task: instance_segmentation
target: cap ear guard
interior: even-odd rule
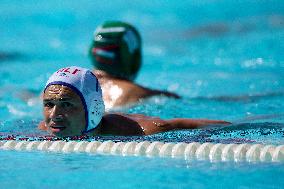
[[[120,77],[125,78],[131,81],[133,81],[136,77],[141,66],[141,59],[142,61],[141,53],[140,49],[138,49],[134,50],[132,55],[130,56],[126,53],[122,52],[125,51],[129,51],[128,47],[125,44],[120,50],[121,53],[120,53],[122,57],[120,58],[124,61],[121,61],[121,64],[124,64],[124,71],[121,73],[124,75]],[[132,63],[132,64],[129,63],[133,62]]]
[[[102,99],[94,99],[90,102],[89,107],[89,121],[87,130],[84,132],[88,132],[93,129],[97,127],[100,122],[102,117],[104,113],[105,108],[104,103]]]

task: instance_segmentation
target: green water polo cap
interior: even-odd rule
[[[141,65],[141,38],[137,30],[131,25],[123,22],[115,21],[109,21],[104,23],[96,29],[90,50],[89,52],[92,62],[97,69],[102,70],[116,77],[125,79],[130,80],[134,80]]]

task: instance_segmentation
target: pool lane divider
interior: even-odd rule
[[[186,160],[208,160],[212,162],[225,162],[229,161],[240,162],[284,162],[284,145],[273,145],[251,144],[233,144],[211,143],[199,143],[195,142],[191,143],[177,143],[151,142],[147,141],[139,142],[125,142],[103,141],[105,142],[97,141],[43,141],[25,141],[10,140],[6,141],[0,141],[0,150],[17,150],[30,151],[35,150],[51,152],[71,153],[75,152],[97,154],[113,155],[132,156],[164,157],[183,158]]]

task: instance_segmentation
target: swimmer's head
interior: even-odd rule
[[[92,43],[89,53],[93,64],[97,69],[102,70],[116,77],[125,79],[130,80],[134,80],[141,65],[141,38],[137,30],[131,25],[123,22],[115,21],[110,21],[104,23],[96,29]]]
[[[45,87],[44,94],[45,97],[49,91],[56,94],[61,94],[56,92],[57,89],[64,90],[68,93],[68,90],[75,93],[78,98],[82,102],[84,113],[85,119],[85,126],[82,130],[80,134],[83,134],[92,130],[96,128],[100,122],[104,113],[104,103],[102,97],[102,91],[99,83],[95,75],[89,70],[81,67],[72,66],[60,69],[54,73],[52,75],[47,82]],[[67,99],[69,97],[73,98],[72,95],[67,95]],[[62,88],[55,86],[65,86]]]

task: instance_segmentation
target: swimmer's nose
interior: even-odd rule
[[[51,110],[50,117],[52,120],[57,121],[61,121],[63,118],[63,113],[60,108],[59,106],[55,105]]]

